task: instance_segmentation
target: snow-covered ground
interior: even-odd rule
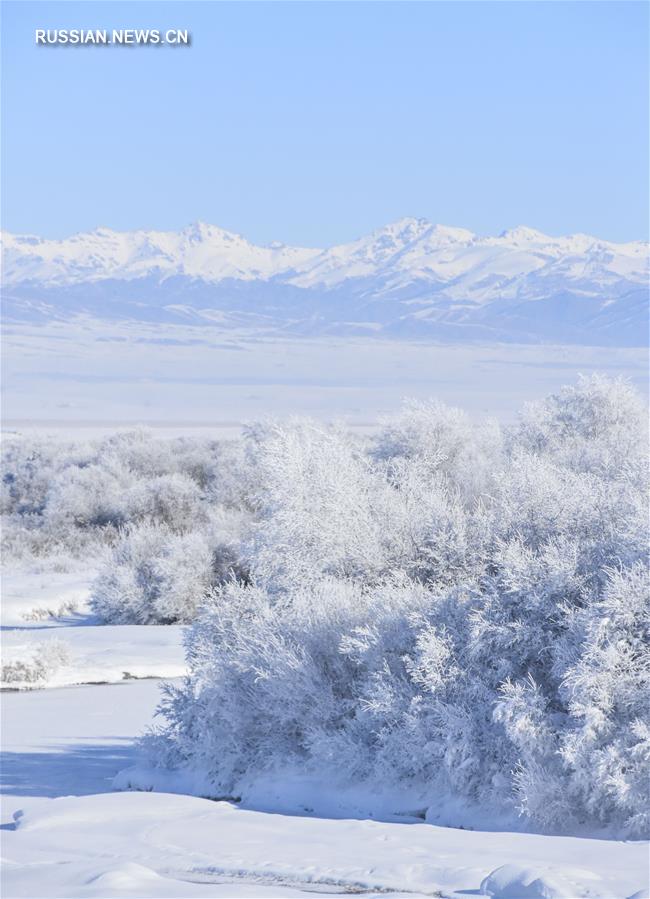
[[[308,340],[261,339],[250,332],[154,323],[102,321],[88,318],[38,324],[6,323],[4,330],[3,357],[5,394],[4,428],[18,430],[85,425],[78,437],[89,437],[88,425],[140,423],[187,429],[220,425],[221,437],[233,435],[233,425],[265,417],[297,415],[368,425],[396,412],[405,397],[437,399],[460,407],[479,417],[487,414],[510,420],[524,403],[556,390],[579,375],[597,371],[627,377],[641,392],[647,393],[647,353],[646,349],[566,346],[445,345],[423,342],[361,338]]]
[[[133,739],[150,724],[159,696],[159,681],[144,680],[112,685],[76,687],[3,693],[1,706],[3,739],[2,798],[3,823],[9,820],[23,798],[77,796],[109,791],[117,771],[135,761]]]
[[[81,564],[58,564],[48,559],[39,563],[31,562],[4,565],[2,580],[2,605],[0,613],[3,632],[15,627],[27,630],[42,626],[45,621],[48,626],[63,626],[69,623],[73,614],[81,615],[88,614],[88,602],[90,582],[94,571],[92,560]],[[62,617],[57,619],[57,612]]]
[[[95,570],[92,562],[61,571],[45,563],[36,568],[27,566],[7,569],[3,576],[2,627],[2,687],[15,689],[34,687],[57,687],[77,684],[117,682],[134,678],[181,676],[185,670],[182,640],[184,628],[180,626],[101,626],[88,610],[89,589]]]
[[[132,740],[150,722],[158,691],[153,681],[5,694],[2,709],[5,758],[2,767],[3,897],[206,897],[284,897],[356,893],[431,896],[569,897],[626,897],[646,895],[648,846],[641,843],[445,828],[412,819],[401,823],[274,814],[194,797],[148,792],[110,793],[113,776],[136,758]]]
[[[39,686],[55,687],[93,683],[111,683],[134,678],[170,677],[183,675],[185,668],[181,626],[86,626],[73,621],[73,625],[67,629],[56,623],[4,631],[3,637],[3,686],[15,688]],[[41,663],[45,664],[46,669],[42,678],[38,677]]]

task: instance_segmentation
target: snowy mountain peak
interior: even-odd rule
[[[389,234],[407,240],[415,239],[432,226],[430,221],[425,218],[404,217],[395,221],[373,231],[371,236],[378,236],[384,234]]]
[[[521,225],[511,229],[505,230],[500,233],[499,237],[505,241],[513,244],[538,242],[539,243],[548,243],[553,241],[553,239],[539,231],[526,226]]]
[[[214,241],[248,243],[244,237],[240,235],[202,221],[198,220],[185,227],[180,233],[186,240],[196,243]]]
[[[529,275],[553,258],[559,261],[579,256],[609,267],[608,271],[637,278],[647,270],[647,248],[643,243],[614,244],[581,234],[560,238],[551,237],[524,225],[502,232],[498,238],[479,237],[467,229],[434,224],[425,218],[404,217],[351,242],[323,250],[287,246],[277,241],[259,247],[240,235],[199,220],[179,232],[147,231],[118,232],[104,226],[60,240],[43,239],[35,236],[2,234],[5,284],[33,281],[46,284],[64,284],[103,280],[183,275],[215,282],[227,278],[262,280],[282,276],[300,286],[339,284],[350,278],[376,276],[389,271],[400,278],[426,277],[444,281],[467,275],[479,265],[482,284],[493,277]],[[470,281],[458,289],[467,292]]]
[[[458,227],[447,226],[439,224],[434,224],[430,230],[430,234],[448,242],[469,242],[476,239],[476,235],[470,230]]]
[[[467,242],[472,240],[476,237],[471,231],[461,228],[431,223],[427,218],[402,218],[382,228],[374,230],[367,240],[380,240],[387,237],[392,238],[396,243],[403,244],[413,243],[426,237],[431,242],[436,242],[440,244],[456,242]]]

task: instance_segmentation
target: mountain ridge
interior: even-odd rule
[[[180,231],[139,230],[122,232],[102,227],[61,240],[42,239],[34,235],[3,234],[3,283],[9,290],[4,313],[17,318],[85,313],[97,316],[153,317],[163,320],[194,319],[269,332],[405,335],[441,339],[492,339],[528,342],[542,341],[645,345],[647,308],[648,246],[642,240],[619,244],[582,234],[554,237],[523,225],[494,236],[479,236],[466,229],[431,223],[425,218],[402,218],[350,242],[327,248],[292,247],[276,242],[260,246],[237,234],[203,222],[195,222]]]

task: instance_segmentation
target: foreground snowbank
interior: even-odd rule
[[[131,680],[112,685],[97,685],[55,689],[7,692],[3,694],[1,703],[2,761],[0,768],[0,786],[3,823],[10,822],[13,812],[20,807],[24,797],[52,797],[109,792],[117,772],[136,761],[135,737],[151,724],[159,697],[159,682],[151,680]]]
[[[125,793],[28,801],[16,815],[16,830],[6,835],[6,849],[10,862],[5,871],[5,896],[265,896],[269,887],[276,887],[275,895],[294,895],[293,890],[329,893],[389,891],[419,895],[460,896],[468,892],[499,897],[627,897],[643,889],[648,844],[531,835],[477,832],[444,828],[423,824],[395,824],[370,821],[303,818],[239,809],[227,803],[160,793]],[[237,892],[236,886],[246,884],[246,893]],[[517,892],[517,883],[529,892]]]

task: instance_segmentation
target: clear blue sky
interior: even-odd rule
[[[55,237],[95,227],[177,229],[198,218],[242,233],[253,240],[322,246],[351,239],[400,216],[413,215],[490,234],[523,223],[554,234],[582,231],[618,241],[648,236],[648,6],[641,2],[488,2],[52,3],[3,1],[3,228]],[[193,33],[192,47],[36,47],[34,28],[133,28],[187,28]]]

